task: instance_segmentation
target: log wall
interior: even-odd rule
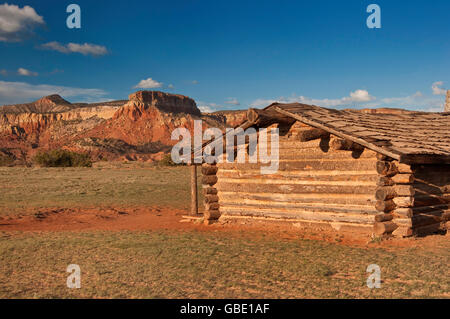
[[[398,237],[406,237],[414,235],[424,235],[438,231],[442,231],[449,219],[450,211],[450,165],[406,165],[379,155],[377,165],[377,171],[379,175],[378,187],[375,195],[377,200],[376,209],[380,212],[375,218],[374,233],[378,235],[392,235]]]
[[[219,206],[221,218],[233,218],[252,217],[293,221],[303,221],[309,223],[324,223],[348,225],[371,228],[377,211],[375,207],[376,201],[374,197],[377,188],[378,176],[376,168],[377,160],[375,152],[361,148],[297,122],[290,129],[280,128],[284,135],[280,136],[279,169],[276,174],[262,175],[259,168],[268,164],[256,164],[218,163],[214,188],[217,192],[216,200]]]
[[[415,190],[413,213],[411,224],[414,234],[419,235],[423,235],[434,232],[448,230],[450,215],[450,165],[419,165],[413,167],[415,180],[413,185]]]

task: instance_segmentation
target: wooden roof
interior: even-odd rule
[[[267,107],[263,111],[276,111],[311,126],[323,129],[334,135],[350,140],[370,149],[408,164],[446,163],[450,164],[450,113],[412,112],[399,114],[363,113],[356,110],[341,110],[329,109],[316,106],[296,103],[290,104],[280,104],[276,103]]]

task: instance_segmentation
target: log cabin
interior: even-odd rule
[[[375,111],[337,110],[302,104],[281,104],[275,103],[261,110],[249,109],[246,120],[238,127],[245,129],[251,127],[275,127],[279,129],[279,170],[274,174],[262,175],[259,169],[261,164],[221,162],[201,165],[202,185],[205,201],[204,219],[207,224],[220,220],[250,220],[281,221],[303,225],[326,227],[336,230],[345,230],[384,237],[406,237],[446,231],[449,227],[450,213],[450,113],[408,112],[379,113]]]

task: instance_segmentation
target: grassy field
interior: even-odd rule
[[[0,298],[55,298],[254,298],[356,298],[379,297],[388,298],[449,297],[448,264],[448,246],[438,247],[432,250],[413,248],[396,251],[374,248],[369,249],[343,246],[324,242],[307,240],[279,240],[255,236],[189,232],[90,232],[82,233],[2,234],[0,241]],[[366,285],[366,267],[374,262],[381,267],[382,289],[369,289]],[[70,264],[78,264],[81,269],[81,289],[67,289],[65,268]]]
[[[8,216],[13,217],[26,214],[27,209],[34,208],[59,207],[68,208],[76,207],[141,206],[154,206],[165,207],[169,206],[180,209],[188,209],[190,202],[190,171],[185,167],[159,167],[154,165],[142,163],[117,164],[99,163],[93,168],[0,168],[0,217]]]
[[[161,230],[143,231],[20,232],[0,231],[0,298],[242,298],[450,298],[448,266],[450,258],[450,237],[439,236],[432,246],[419,244],[414,248],[415,239],[405,248],[372,245],[368,247],[295,238],[287,239],[243,228],[235,231]],[[186,167],[168,168],[157,168],[146,165],[122,165],[115,167],[106,165],[90,169],[52,169],[0,168],[1,197],[0,210],[2,215],[14,216],[30,209],[49,206],[61,207],[149,205],[162,207],[187,208],[189,201],[189,171]],[[66,288],[66,269],[69,264],[78,264],[81,268],[82,289]],[[368,289],[366,267],[371,264],[377,264],[381,267],[382,289]]]

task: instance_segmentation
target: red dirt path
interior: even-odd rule
[[[75,208],[71,209],[53,208],[25,211],[23,217],[12,219],[0,218],[0,231],[50,232],[69,231],[122,231],[126,230],[133,231],[160,230],[185,231],[220,232],[226,232],[230,235],[249,236],[269,236],[279,240],[304,238],[308,239],[323,240],[337,244],[387,248],[402,247],[433,246],[438,242],[447,241],[450,236],[430,236],[423,238],[398,239],[379,242],[374,242],[368,237],[356,237],[352,234],[312,229],[304,230],[286,224],[268,223],[251,223],[244,225],[234,223],[226,224],[215,224],[207,226],[202,223],[188,222],[180,222],[188,212],[169,208],[134,207],[135,208]]]
[[[43,209],[27,212],[25,217],[14,219],[0,219],[0,231],[79,231],[94,230],[115,231],[128,230],[132,231],[155,230],[165,230],[169,229],[180,230],[186,230],[196,228],[205,228],[207,226],[190,223],[181,223],[182,215],[187,214],[181,210],[167,209],[162,210],[158,208],[129,208],[125,209],[117,208],[76,208],[72,209],[54,208],[50,209]]]

